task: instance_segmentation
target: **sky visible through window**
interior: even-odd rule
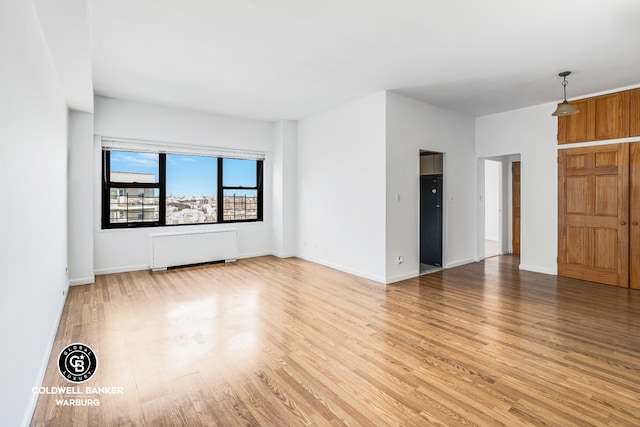
[[[202,156],[167,154],[166,159],[166,185],[167,196],[189,196],[193,195],[214,196],[217,188],[217,158]],[[111,151],[111,172],[130,172],[154,175],[156,182],[158,182],[158,154],[150,153]],[[224,159],[224,186],[256,186],[256,162],[249,160]],[[255,195],[255,191],[232,190],[237,195]]]
[[[217,159],[210,157],[178,155],[167,154],[166,159],[166,190],[167,196],[188,196],[192,195],[215,196],[217,187]]]

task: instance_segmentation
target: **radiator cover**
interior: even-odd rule
[[[191,232],[183,232],[155,233],[150,235],[151,245],[150,268],[154,271],[164,270],[168,267],[172,267],[217,261],[236,261],[238,254],[239,246],[237,229],[225,229],[223,230],[215,230]]]

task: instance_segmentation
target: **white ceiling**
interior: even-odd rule
[[[101,95],[265,120],[299,119],[380,90],[393,90],[448,109],[476,116],[559,100],[562,96],[559,71],[572,70],[567,91],[571,97],[640,84],[640,0],[235,0],[63,0],[67,2],[88,1],[91,67],[94,92]]]

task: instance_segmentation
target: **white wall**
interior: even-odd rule
[[[386,93],[381,92],[301,120],[298,125],[298,256],[328,266],[381,282],[386,282],[385,259],[385,220],[386,210],[385,184],[386,180],[385,147]],[[416,154],[415,165],[419,161]]]
[[[441,109],[389,91],[387,95],[386,169],[387,173],[386,186],[386,282],[392,282],[417,275],[419,270],[419,151],[424,150],[444,153],[444,246],[443,259],[445,268],[474,261],[476,252],[476,162],[474,146],[474,121],[471,117]],[[403,256],[404,264],[397,264],[397,256]]]
[[[297,207],[296,199],[297,195],[297,121],[279,121],[274,124],[273,176],[273,230],[272,234],[274,254],[280,257],[290,257],[296,255],[297,243],[296,237],[297,227],[296,211]]]
[[[0,372],[2,387],[0,394],[0,424],[7,426],[28,425],[36,400],[30,389],[41,384],[64,301],[68,284],[65,270],[67,265],[67,107],[48,48],[42,34],[32,1],[9,0],[0,2],[0,134],[0,237],[0,338],[3,350]]]
[[[94,154],[93,119],[93,114],[72,111],[69,115],[68,192],[68,209],[69,281],[71,285],[89,284],[94,282],[93,237],[93,195],[95,175],[93,158]]]
[[[476,119],[476,152],[479,157],[489,157],[520,153],[521,167],[521,262],[520,268],[552,274],[557,274],[557,152],[556,145],[557,119],[551,115],[556,106],[555,102],[482,117]]]
[[[166,231],[176,231],[176,227],[165,227],[149,229],[117,230],[101,230],[100,215],[100,176],[101,166],[99,136],[104,136],[148,140],[161,142],[180,143],[266,152],[264,192],[264,222],[183,226],[180,230],[193,230],[193,226],[203,230],[211,229],[238,228],[240,241],[240,258],[272,253],[272,176],[273,124],[269,122],[243,119],[102,97],[95,97],[94,133],[98,136],[94,145],[94,267],[96,274],[102,274],[148,268],[149,260],[149,234]]]

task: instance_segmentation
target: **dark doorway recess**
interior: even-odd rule
[[[422,175],[420,178],[420,263],[435,266],[442,266],[442,207],[443,179],[442,175]]]

